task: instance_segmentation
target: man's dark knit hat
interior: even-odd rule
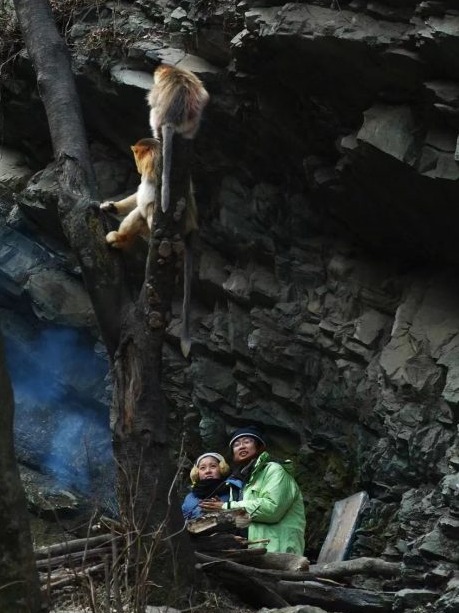
[[[262,445],[266,446],[266,443],[259,429],[255,426],[247,426],[240,428],[233,432],[230,439],[229,446],[231,448],[236,439],[240,438],[245,436],[254,438],[258,440]]]

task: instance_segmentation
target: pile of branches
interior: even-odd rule
[[[112,577],[120,558],[119,550],[121,542],[121,537],[112,533],[108,533],[92,537],[71,540],[40,548],[35,550],[36,566],[38,571],[43,592],[49,595],[51,591],[99,574],[103,574]]]
[[[211,554],[196,551],[198,561],[196,568],[213,577],[248,603],[258,607],[279,608],[295,605],[311,605],[320,607],[326,611],[342,611],[348,613],[388,613],[392,610],[395,596],[394,592],[373,591],[353,587],[349,585],[351,577],[358,575],[385,577],[399,577],[401,573],[401,564],[378,559],[365,557],[347,561],[308,566],[307,559],[293,554],[267,553],[265,548],[227,551]]]

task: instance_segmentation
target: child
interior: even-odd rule
[[[222,455],[215,452],[207,452],[198,457],[190,473],[190,477],[192,484],[191,492],[187,494],[182,505],[182,511],[183,515],[186,520],[195,519],[201,516],[203,512],[200,506],[201,500],[210,500],[226,502],[235,501],[239,499],[239,493],[242,487],[242,481],[232,478],[225,479],[228,475],[230,471],[229,467]]]

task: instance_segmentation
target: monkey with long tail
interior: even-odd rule
[[[155,138],[162,138],[162,174],[161,205],[162,211],[166,212],[169,206],[170,194],[170,176],[172,152],[172,141],[174,133],[179,133],[183,138],[193,139],[198,131],[203,111],[209,100],[209,95],[199,78],[190,71],[163,64],[155,70],[153,85],[147,97],[148,103],[151,107],[150,116],[150,124]]]

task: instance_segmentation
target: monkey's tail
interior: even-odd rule
[[[162,127],[163,153],[162,166],[162,175],[161,198],[161,207],[163,212],[165,213],[169,207],[170,195],[170,175],[171,169],[172,147],[172,142],[174,131],[172,124],[164,124]]]
[[[185,237],[184,270],[184,279],[183,296],[182,313],[181,348],[182,353],[185,358],[187,358],[190,352],[191,346],[191,342],[189,329],[191,294],[191,287],[193,267],[192,232]]]

